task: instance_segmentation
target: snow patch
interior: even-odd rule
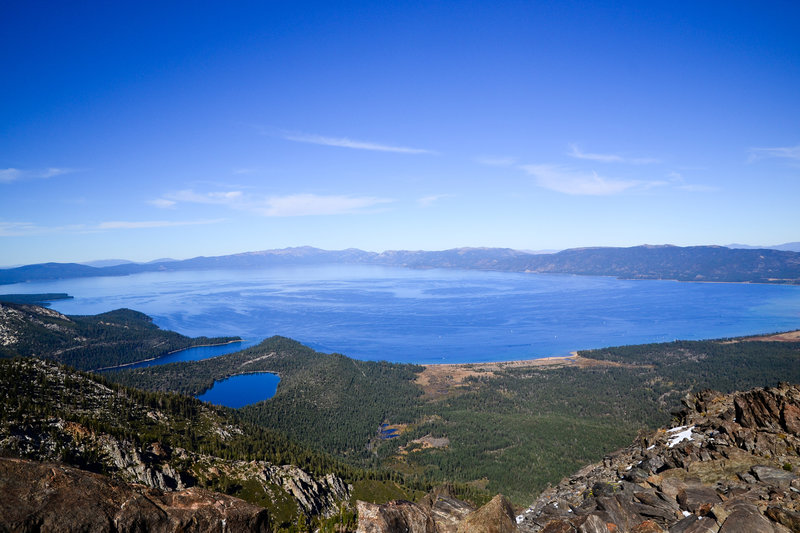
[[[668,442],[668,447],[672,448],[679,443],[685,440],[693,441],[692,431],[694,428],[694,426],[681,426],[668,430],[668,433],[673,434],[670,438]]]

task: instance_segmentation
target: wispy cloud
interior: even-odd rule
[[[248,175],[257,172],[257,169],[253,168],[246,168],[242,167],[244,168],[236,168],[231,171],[235,175]]]
[[[93,230],[124,229],[136,229],[159,228],[200,225],[217,224],[225,221],[225,219],[202,219],[200,220],[178,221],[112,221],[102,222],[94,226],[90,226],[86,229]]]
[[[712,186],[699,184],[683,184],[676,187],[676,188],[683,191],[692,192],[715,192],[720,190],[719,187]]]
[[[165,195],[160,201],[177,203],[182,202],[225,206],[232,209],[254,213],[264,216],[275,217],[328,215],[334,215],[360,213],[383,204],[392,203],[391,199],[368,196],[298,194],[279,196],[264,196],[247,193],[238,190],[230,191],[218,191],[199,193],[192,190],[184,190]]]
[[[31,222],[0,222],[0,237],[33,235],[41,232],[42,228]]]
[[[452,197],[454,195],[448,194],[441,194],[437,195],[431,195],[420,198],[417,201],[418,205],[422,207],[430,207],[434,204],[443,199]]]
[[[603,196],[619,194],[627,191],[648,189],[654,187],[665,185],[667,182],[657,181],[629,180],[603,177],[593,171],[589,172],[565,168],[555,165],[525,165],[520,167],[534,178],[538,186],[561,193],[573,195],[588,195]]]
[[[18,180],[22,174],[21,170],[14,168],[8,168],[0,170],[0,183],[9,183]]]
[[[660,162],[658,159],[650,158],[630,158],[615,154],[605,154],[584,152],[580,150],[578,146],[574,144],[570,144],[570,151],[566,153],[569,156],[577,159],[588,160],[607,163],[621,163],[641,165],[644,164],[652,164]]]
[[[51,234],[86,233],[92,233],[122,229],[143,229],[215,224],[223,222],[226,220],[219,217],[219,219],[208,219],[181,221],[108,221],[92,224],[77,224],[58,226],[41,226],[31,222],[0,222],[0,237],[27,236]]]
[[[699,184],[695,184],[687,183],[684,177],[680,172],[672,171],[667,174],[667,176],[674,187],[679,190],[690,192],[710,192],[719,191],[718,187]]]
[[[65,174],[77,171],[74,169],[49,167],[45,169],[22,169],[12,168],[0,169],[0,183],[9,183],[22,180],[31,179],[46,179]]]
[[[173,208],[177,202],[164,198],[159,198],[152,200],[148,201],[148,203],[156,207],[163,208]]]
[[[233,206],[239,205],[244,197],[244,193],[238,190],[232,191],[217,191],[205,193],[198,193],[191,189],[187,189],[165,195],[162,199],[166,202],[172,202],[172,205],[179,202],[225,205]]]
[[[356,213],[381,204],[390,202],[390,200],[373,197],[356,197],[335,195],[331,196],[322,196],[311,194],[296,194],[287,196],[275,196],[267,198],[265,205],[260,209],[261,213],[267,216],[283,216],[335,215]]]
[[[509,167],[514,165],[517,163],[517,159],[512,157],[500,157],[486,156],[482,156],[475,159],[476,162],[483,165],[501,167]]]
[[[750,148],[748,151],[750,155],[748,161],[752,162],[760,159],[769,158],[783,158],[795,160],[800,160],[800,144],[795,146],[785,147],[776,147],[768,148],[764,147],[760,148]]]
[[[383,144],[373,142],[356,140],[345,137],[331,137],[313,134],[293,133],[288,133],[281,135],[284,139],[297,142],[364,150],[399,153],[408,154],[436,154],[432,150],[408,147]]]

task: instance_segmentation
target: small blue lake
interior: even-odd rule
[[[233,352],[240,351],[255,345],[261,341],[246,340],[219,345],[199,346],[185,349],[172,352],[152,360],[144,361],[126,366],[125,368],[135,369],[161,365],[170,363],[202,360]]]
[[[260,372],[233,376],[227,379],[215,382],[213,387],[196,398],[213,404],[236,408],[266,400],[274,396],[280,379],[278,375],[266,372]],[[217,345],[199,346],[173,352],[149,361],[145,361],[131,365],[125,368],[141,368],[161,365],[171,363],[197,361],[239,351],[255,345],[259,342],[243,340],[243,341]]]
[[[219,405],[235,408],[241,407],[268,399],[275,395],[280,378],[277,374],[265,372],[258,372],[233,376],[224,380],[215,382],[212,388],[197,397],[199,400]]]

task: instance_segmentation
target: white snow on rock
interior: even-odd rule
[[[694,426],[681,426],[668,430],[668,433],[672,434],[668,442],[668,447],[672,448],[676,445],[684,440],[692,441],[693,439],[692,431],[694,428]]]

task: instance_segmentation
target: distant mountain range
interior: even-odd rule
[[[763,248],[776,250],[789,251],[800,252],[800,242],[791,242],[778,245],[770,246],[753,246],[742,244],[730,244],[725,246],[729,248],[752,249],[763,249]]]
[[[145,272],[223,269],[253,269],[280,266],[296,266],[326,264],[360,264],[418,268],[447,268],[501,271],[613,276],[626,279],[664,279],[686,281],[800,284],[800,252],[770,249],[750,249],[709,246],[680,247],[669,245],[644,245],[628,248],[603,247],[570,249],[554,253],[533,253],[504,248],[462,248],[440,251],[389,251],[378,253],[352,249],[331,251],[308,247],[285,248],[212,257],[200,257],[184,260],[167,260],[154,263],[126,263],[109,266],[92,266],[74,263],[44,263],[0,270],[0,284],[7,284],[43,280],[127,275]]]

